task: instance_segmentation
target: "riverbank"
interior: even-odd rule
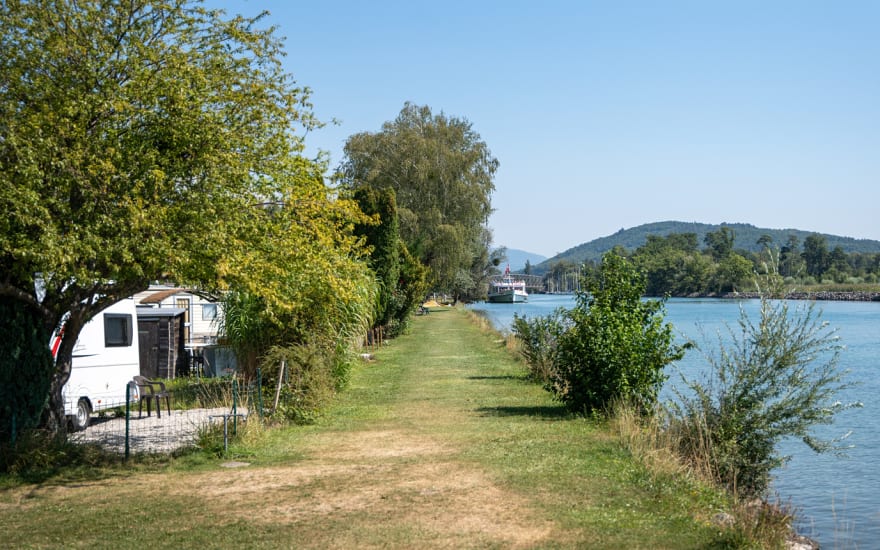
[[[880,301],[880,292],[869,291],[795,291],[786,294],[785,298],[791,300],[835,301]],[[760,298],[760,294],[753,292],[732,292],[722,294],[716,297],[729,299],[756,299]],[[703,297],[715,297],[717,296],[700,296]]]

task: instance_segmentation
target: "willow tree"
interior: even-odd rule
[[[145,287],[158,277],[219,288],[231,283],[257,285],[269,276],[249,277],[242,265],[264,267],[272,262],[256,259],[256,251],[281,244],[291,248],[301,244],[293,239],[309,234],[309,245],[288,255],[313,254],[310,258],[287,258],[278,264],[308,269],[303,278],[352,260],[352,255],[316,249],[343,239],[334,231],[353,210],[332,200],[317,174],[323,170],[300,156],[304,132],[315,125],[306,89],[300,88],[280,66],[281,44],[273,29],[260,27],[259,18],[227,17],[223,12],[208,10],[189,0],[5,0],[0,7],[0,179],[0,295],[25,303],[49,332],[67,318],[51,384],[51,408],[55,428],[64,429],[61,390],[70,375],[72,349],[83,325],[102,308]],[[297,206],[274,216],[264,204],[269,202]],[[301,300],[325,300],[335,290],[328,287]],[[285,301],[277,282],[269,293],[276,304]]]
[[[476,258],[483,256],[486,244],[483,238],[491,209],[491,194],[494,189],[493,178],[499,164],[468,120],[443,114],[433,115],[429,107],[406,103],[395,120],[385,123],[380,131],[375,133],[365,132],[350,136],[345,145],[345,157],[340,168],[342,187],[354,190],[365,187],[394,189],[398,205],[401,236],[410,251],[425,265],[431,269],[431,284],[438,290],[461,292],[475,285],[473,280],[480,275],[472,272]]]

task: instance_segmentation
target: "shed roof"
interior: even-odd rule
[[[136,307],[137,319],[147,319],[161,317],[172,317],[185,314],[186,309],[182,308],[166,308],[144,307]]]
[[[165,299],[178,293],[191,292],[187,289],[181,288],[172,288],[154,292],[153,294],[152,294],[140,300],[140,304],[156,304],[161,303]]]

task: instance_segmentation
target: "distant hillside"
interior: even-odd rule
[[[524,269],[527,259],[532,267],[546,261],[548,257],[533,253],[532,253],[517,249],[507,248],[507,258],[506,263],[509,264],[511,271],[521,271]],[[503,271],[504,266],[500,266]]]
[[[534,267],[538,273],[545,271],[556,262],[563,260],[574,263],[599,260],[604,253],[618,245],[630,250],[634,250],[646,242],[648,235],[665,236],[675,233],[695,233],[702,248],[706,233],[716,231],[725,226],[733,230],[735,235],[735,248],[757,252],[762,248],[756,243],[761,236],[770,235],[774,245],[780,248],[786,244],[790,235],[796,235],[801,246],[807,237],[817,232],[795,229],[777,229],[759,228],[750,224],[738,223],[710,224],[691,222],[665,221],[646,224],[629,229],[622,229],[614,234],[581,244],[557,255]],[[839,246],[846,252],[880,253],[880,240],[858,239],[819,233],[826,238],[829,251]]]

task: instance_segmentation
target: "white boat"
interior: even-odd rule
[[[516,279],[511,274],[508,265],[502,277],[491,281],[488,294],[488,301],[494,303],[519,303],[526,302],[528,298],[525,281]]]

